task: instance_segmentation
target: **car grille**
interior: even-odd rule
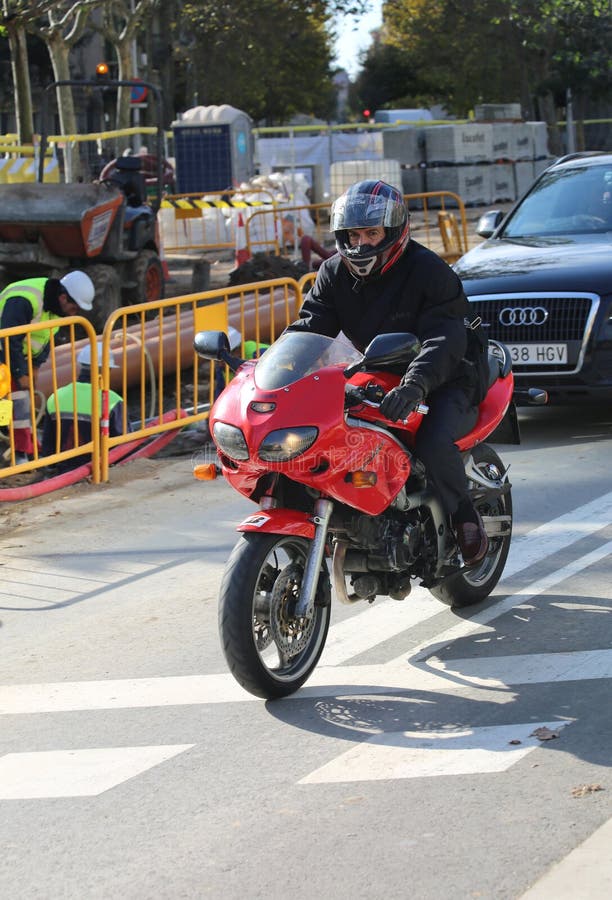
[[[552,294],[527,294],[485,295],[469,298],[471,307],[482,320],[489,338],[498,340],[506,344],[568,344],[568,359],[566,363],[546,367],[547,374],[576,372],[580,369],[585,348],[599,302],[595,295]],[[543,366],[523,364],[517,361],[512,364],[516,373],[542,372]],[[543,309],[546,313],[546,319],[541,325],[522,321],[534,317],[533,310],[538,310],[534,318],[544,318]]]

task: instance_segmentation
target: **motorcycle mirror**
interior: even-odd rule
[[[367,372],[384,369],[393,371],[397,368],[399,374],[404,374],[406,367],[420,353],[421,345],[416,335],[401,332],[381,334],[374,338],[366,348],[362,359],[349,366],[344,370],[344,374],[347,379],[361,370]]]
[[[421,350],[421,344],[417,337],[410,333],[387,333],[376,336],[364,350],[365,371],[384,369],[393,370],[397,367],[400,375],[404,373],[407,366],[411,363]]]
[[[194,338],[194,350],[201,358],[217,361],[223,360],[225,355],[229,354],[230,346],[228,337],[224,332],[218,331],[203,331],[196,334]]]

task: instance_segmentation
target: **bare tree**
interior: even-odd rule
[[[144,21],[159,4],[159,0],[110,0],[104,4],[101,24],[98,28],[101,34],[115,49],[117,55],[118,73],[118,80],[132,80],[136,74],[135,63],[136,36]],[[118,88],[116,127],[122,129],[130,126],[130,88]]]
[[[31,20],[41,15],[53,5],[52,0],[7,0],[2,0],[2,19],[0,24],[5,28],[9,43],[13,84],[15,95],[15,109],[19,144],[31,144],[33,140],[33,114],[27,43],[26,27]]]
[[[26,41],[26,34],[30,33],[41,38],[47,46],[56,81],[70,79],[69,56],[72,48],[84,33],[91,10],[101,4],[103,0],[25,0],[3,0],[3,15],[2,24],[6,27],[9,41],[16,105],[16,116],[20,143],[32,143],[34,138],[32,100]],[[57,100],[62,134],[76,133],[77,128],[72,91],[68,87],[58,88]]]

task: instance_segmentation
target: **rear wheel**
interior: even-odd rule
[[[328,572],[322,568],[315,604],[311,616],[298,618],[294,614],[310,544],[306,539],[290,536],[244,533],[229,556],[221,586],[219,601],[219,628],[223,651],[232,674],[245,689],[257,696],[271,699],[291,694],[303,684],[316,666],[326,640],[330,618],[330,589]]]
[[[84,314],[93,325],[97,333],[101,333],[109,316],[121,306],[121,286],[118,272],[112,266],[99,264],[87,267],[86,272],[94,283],[95,291],[92,311]]]
[[[489,537],[489,546],[488,551],[482,562],[472,568],[465,568],[443,580],[440,584],[430,589],[432,594],[438,599],[455,608],[462,608],[482,601],[492,592],[501,577],[510,548],[512,524],[512,500],[510,490],[489,498],[475,499],[475,505],[482,516],[504,517],[503,532]],[[473,449],[472,454],[475,469],[477,473],[494,487],[501,486],[508,481],[503,463],[495,451],[487,444],[480,444]],[[469,484],[471,492],[482,491],[482,486],[471,480]]]
[[[141,251],[131,267],[130,280],[135,283],[135,287],[127,289],[124,294],[127,305],[145,302],[155,303],[164,298],[164,278],[162,264],[155,250],[147,249]]]

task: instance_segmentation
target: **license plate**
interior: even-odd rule
[[[512,360],[513,364],[538,365],[551,365],[566,364],[568,360],[568,353],[567,344],[561,343],[539,344],[530,343],[530,344],[507,344]]]

